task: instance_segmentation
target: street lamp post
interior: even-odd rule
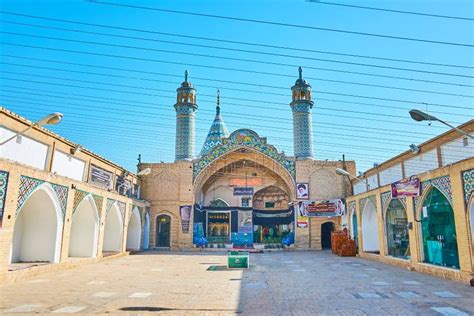
[[[474,136],[473,136],[462,130],[432,115],[416,109],[413,109],[409,111],[409,113],[412,119],[416,121],[438,121],[447,126],[454,129],[460,133],[474,140]]]
[[[350,179],[352,178],[353,179],[358,180],[360,181],[365,180],[366,188],[367,192],[369,190],[369,186],[367,178],[363,179],[360,178],[351,174],[345,170],[340,168],[336,168],[335,172],[339,175],[346,176]],[[353,195],[353,190],[352,185],[351,183],[351,189]]]
[[[0,143],[0,146],[5,144],[13,139],[22,135],[35,126],[54,125],[55,125],[59,124],[63,117],[63,113],[56,112],[51,114],[47,116],[32,124],[21,132],[18,132],[11,137]]]

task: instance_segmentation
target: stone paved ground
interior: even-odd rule
[[[463,315],[474,314],[474,289],[464,284],[443,280],[415,272],[358,258],[342,258],[334,256],[327,252],[279,252],[251,255],[251,269],[247,271],[206,271],[210,265],[224,265],[226,261],[225,253],[189,253],[149,252],[61,271],[43,274],[33,279],[8,285],[0,285],[0,314],[15,313],[108,313],[144,314],[148,311],[160,311],[166,314],[232,314],[239,313],[253,315],[315,315],[319,314],[332,315]]]

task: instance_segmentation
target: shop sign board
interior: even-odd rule
[[[344,202],[340,199],[332,199],[334,200],[312,201],[304,202],[306,214],[306,216],[311,217],[326,217],[343,216],[345,213],[345,206]]]
[[[247,195],[253,195],[254,193],[254,188],[252,187],[234,187],[234,196]]]
[[[419,178],[418,178],[410,177],[412,178],[401,180],[391,184],[391,194],[392,198],[409,197],[416,197],[420,195],[421,183]]]
[[[113,187],[113,173],[105,170],[99,167],[92,164],[90,166],[90,170],[89,183],[96,186],[101,187],[105,189],[112,189]]]

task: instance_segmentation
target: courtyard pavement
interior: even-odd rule
[[[359,258],[341,258],[326,252],[276,252],[261,254],[251,254],[249,271],[236,270],[228,271],[217,268],[214,272],[206,270],[211,266],[222,266],[226,264],[226,253],[206,252],[147,252],[61,271],[46,273],[29,280],[0,286],[0,314],[18,313],[61,314],[71,313],[98,314],[144,314],[148,312],[160,312],[164,314],[220,314],[224,315],[240,313],[246,315],[454,315],[474,315],[474,288],[464,284],[440,279],[419,273]]]

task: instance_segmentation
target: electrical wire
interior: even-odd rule
[[[465,47],[470,48],[474,47],[474,44],[452,42],[431,40],[419,38],[415,38],[389,35],[365,32],[352,31],[348,30],[302,25],[278,22],[253,19],[218,15],[184,11],[159,8],[127,4],[121,4],[103,1],[93,0],[86,0],[86,2],[126,8],[138,9],[170,13],[177,14],[203,17],[217,19],[263,24],[284,27],[289,27],[302,29],[313,30],[363,36],[396,40],[401,40],[415,42],[434,44],[454,46]]]

